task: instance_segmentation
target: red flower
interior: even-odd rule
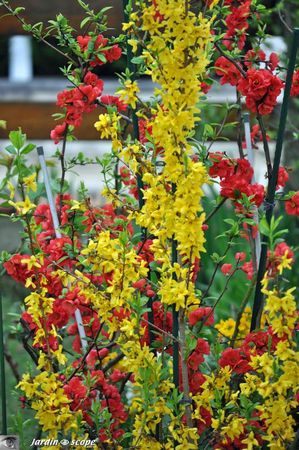
[[[78,36],[77,39],[77,41],[79,45],[81,52],[85,52],[86,51],[88,47],[88,43],[90,42],[90,36]]]
[[[202,385],[206,380],[205,376],[200,372],[198,371],[194,372],[189,370],[189,378],[190,392],[191,390],[192,394],[195,394],[202,391],[201,387]]]
[[[109,50],[105,51],[105,56],[108,62],[110,62],[110,63],[117,60],[121,57],[122,53],[122,51],[120,47],[116,44],[117,45],[113,45]]]
[[[104,82],[95,74],[89,71],[88,71],[85,76],[84,78],[84,82],[86,85],[90,85],[96,88],[100,91],[102,92],[104,86]]]
[[[276,104],[278,95],[279,95],[283,86],[283,82],[276,76],[272,74],[269,70],[263,69],[254,69],[252,68],[247,71],[246,78],[242,77],[237,86],[240,93],[246,97],[246,106],[253,112],[258,112],[262,115],[271,113]]]
[[[248,262],[245,262],[241,268],[242,271],[246,274],[247,278],[247,279],[251,280],[253,277],[254,273],[253,264],[252,260]]]
[[[219,76],[221,77],[220,82],[222,85],[227,83],[233,86],[237,85],[240,79],[240,70],[232,63],[226,58],[223,55],[216,60],[215,65],[215,73]],[[241,65],[240,68],[241,70]]]
[[[53,141],[54,139],[54,143],[57,144],[64,138],[66,130],[66,122],[61,123],[63,124],[58,125],[53,129],[52,129],[50,133],[50,137]]]
[[[224,263],[226,264],[223,264],[221,268],[221,272],[225,275],[230,275],[232,272],[232,264],[228,263]]]
[[[204,321],[204,325],[208,326],[213,325],[214,321],[213,309],[210,307],[201,307],[189,313],[189,323],[192,327],[193,326],[200,321]]]
[[[232,371],[236,373],[241,374],[248,372],[250,370],[250,366],[249,366],[247,361],[242,355],[241,350],[237,348],[235,349],[228,347],[223,352],[219,360],[219,363],[220,367],[224,367],[229,366],[232,370]]]
[[[277,53],[272,52],[270,55],[269,60],[269,66],[272,71],[276,69],[278,65],[279,61],[279,55],[278,57]]]
[[[264,186],[258,183],[256,183],[248,186],[248,190],[247,195],[249,197],[253,196],[252,197],[250,201],[258,207],[263,203],[265,195],[265,190]]]
[[[299,94],[299,69],[298,69],[294,72],[293,76],[291,90],[290,95],[293,96],[298,96]]]
[[[203,93],[206,94],[208,93],[212,86],[212,84],[209,84],[203,81],[200,83],[200,87]]]
[[[278,178],[276,188],[277,189],[284,187],[289,178],[289,175],[287,171],[284,167],[279,167]]]
[[[285,209],[287,213],[291,215],[295,215],[299,216],[299,191],[298,191],[288,200],[285,203]]]
[[[23,262],[20,261],[24,260],[29,259],[29,255],[14,254],[10,259],[11,260],[6,261],[3,265],[9,275],[17,281],[23,283],[24,285],[26,281],[32,274],[32,272],[27,268],[27,264]]]
[[[102,95],[100,99],[100,101],[106,105],[115,105],[117,108],[118,112],[126,111],[127,107],[127,105],[116,96],[108,95]]]
[[[284,256],[286,253],[287,258],[289,259],[293,259],[294,257],[294,253],[291,249],[285,242],[280,242],[282,243],[277,244],[274,251],[275,256],[280,257]]]
[[[63,303],[60,299],[56,299],[54,302],[53,307],[53,311],[49,314],[47,322],[48,327],[50,328],[52,324],[57,328],[61,328],[67,324],[70,318],[70,313],[63,307]]]
[[[205,339],[199,338],[198,338],[196,347],[193,351],[189,356],[187,362],[188,368],[195,371],[198,370],[198,366],[204,361],[204,354],[209,354],[210,352],[210,348],[208,343]]]
[[[258,100],[262,99],[266,94],[269,87],[271,83],[272,74],[267,70],[263,69],[257,70],[259,69],[248,69],[246,78],[241,79],[238,84],[238,90],[244,95],[250,95],[253,99]]]
[[[252,67],[254,63],[258,63],[261,61],[265,61],[266,57],[265,53],[261,50],[256,51],[252,49],[245,54],[244,65],[249,68],[251,68]]]
[[[237,252],[235,255],[235,259],[238,261],[244,261],[246,257],[246,253],[244,252]]]

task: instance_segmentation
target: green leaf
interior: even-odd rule
[[[9,138],[11,142],[17,150],[19,150],[23,147],[24,143],[25,145],[26,135],[21,132],[21,129],[18,130],[9,132]]]
[[[21,153],[22,155],[30,153],[30,152],[36,148],[36,145],[29,143],[31,144],[27,144],[21,151]]]
[[[104,63],[108,62],[107,61],[107,60],[104,54],[102,53],[97,53],[96,55],[98,59]]]
[[[85,25],[92,20],[90,17],[86,17],[81,21],[80,26],[81,29],[84,28]]]
[[[9,153],[15,155],[17,154],[17,151],[13,145],[10,145],[6,147],[5,146],[5,150]]]
[[[265,217],[263,218],[262,218],[259,224],[259,228],[261,233],[266,236],[269,236],[270,234],[270,228],[268,223]]]
[[[137,56],[138,57],[133,57],[131,60],[132,63],[138,65],[138,64],[142,64],[144,61],[143,57]]]

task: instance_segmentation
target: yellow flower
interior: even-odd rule
[[[288,258],[288,251],[286,250],[284,254],[281,258],[281,262],[279,263],[277,267],[279,271],[279,272],[281,275],[284,269],[288,269],[291,270],[291,265],[293,258]]]
[[[36,192],[37,188],[36,179],[36,173],[34,173],[31,175],[23,178],[23,181],[28,190],[33,190],[31,191]]]
[[[119,135],[120,127],[119,122],[121,117],[114,112],[110,114],[99,114],[99,121],[95,122],[94,126],[100,134],[100,139],[112,139],[112,149],[117,150],[121,147],[121,143],[119,139]]]
[[[133,53],[136,53],[138,48],[138,40],[134,39],[130,39],[129,38],[128,43],[132,48]]]
[[[124,88],[119,90],[118,93],[120,97],[120,99],[126,103],[134,109],[136,108],[136,105],[137,99],[136,95],[140,90],[138,86],[136,81],[126,80],[124,83]]]
[[[25,215],[34,208],[35,208],[35,204],[33,204],[30,200],[28,196],[26,196],[24,201],[15,202],[9,201],[10,204],[15,207],[19,214],[24,215]]]
[[[43,267],[41,265],[42,262],[43,264],[43,258],[41,255],[41,264],[38,260],[34,255],[31,255],[29,258],[27,257],[21,260],[22,265],[23,264],[26,264],[29,270],[30,270],[34,267],[39,268]]]
[[[122,29],[124,32],[129,30],[133,28],[134,26],[134,21],[129,21],[131,22],[123,23],[122,25]]]
[[[247,444],[247,449],[249,450],[253,450],[254,446],[259,446],[259,443],[255,437],[253,431],[250,431],[250,432],[246,438],[241,441],[242,443]]]
[[[220,322],[214,326],[223,336],[230,338],[232,337],[234,332],[236,323],[234,319],[230,318],[225,320],[220,320]]]

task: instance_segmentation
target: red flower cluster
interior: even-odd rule
[[[228,5],[230,12],[225,21],[227,29],[223,40],[223,44],[229,49],[232,49],[234,43],[237,43],[238,49],[242,50],[245,44],[246,36],[246,31],[249,27],[248,20],[250,13],[251,0],[238,0],[238,5],[233,5],[233,0],[225,0],[225,5]]]
[[[210,352],[210,347],[208,343],[205,339],[199,338],[198,337],[195,349],[192,352],[189,356],[187,362],[188,369],[192,371],[197,371],[199,367],[199,366],[204,360],[204,355],[208,355]]]
[[[136,289],[137,289],[142,293],[149,297],[153,297],[155,296],[155,292],[153,291],[151,286],[145,278],[143,278],[132,284],[132,286]]]
[[[229,84],[236,87],[240,79],[240,72],[242,68],[240,64],[238,63],[234,64],[225,57],[224,56],[220,56],[215,62],[215,73],[220,77],[221,77],[220,81],[220,85]]]
[[[131,196],[132,195],[137,201],[139,195],[137,185],[136,178],[132,176],[130,170],[124,166],[122,166],[119,171],[119,173],[121,180],[124,185],[128,187],[128,190]]]
[[[292,195],[292,197],[285,202],[285,208],[286,212],[290,215],[294,215],[299,216],[299,191]]]
[[[279,167],[277,183],[276,188],[277,189],[283,188],[286,184],[289,178],[289,175],[287,171],[283,166]]]
[[[57,145],[65,136],[70,125],[75,128],[80,126],[82,122],[82,117],[83,113],[90,113],[96,106],[96,100],[102,94],[103,88],[103,81],[90,71],[84,71],[84,77],[82,81],[79,85],[72,89],[65,90],[59,93],[57,97],[57,106],[65,109],[65,118],[62,124],[57,125],[50,133],[51,138]],[[78,36],[77,40],[80,50],[88,60],[88,68],[92,68],[102,65],[106,62],[112,62],[118,60],[121,56],[122,52],[120,48],[117,44],[110,46],[107,38],[100,34],[95,39],[89,35],[85,36]],[[112,104],[116,106],[119,112],[126,109],[126,105],[117,97],[113,96],[103,95],[101,98],[101,102],[108,105]]]
[[[103,88],[103,81],[99,79],[96,75],[88,71],[84,78],[84,83],[72,89],[61,91],[63,92],[58,93],[56,105],[65,109],[66,113],[64,122],[54,128],[51,132],[51,137],[54,141],[56,145],[64,136],[68,126],[79,127],[82,122],[82,116],[84,112],[88,113],[95,109],[96,105],[96,99],[101,95]]]
[[[118,112],[121,112],[126,111],[127,107],[127,103],[126,105],[122,100],[120,100],[118,96],[108,95],[102,95],[100,98],[100,102],[107,106],[116,106]]]
[[[266,69],[257,69],[251,68],[246,72],[246,77],[242,77],[238,83],[237,88],[242,95],[246,97],[246,105],[250,111],[263,115],[270,114],[273,110],[277,102],[277,98],[281,92],[284,84],[282,80],[275,75],[270,71]]]
[[[245,97],[246,105],[250,111],[263,115],[270,114],[273,110],[277,102],[277,98],[281,92],[284,85],[283,81],[279,77],[273,73],[278,64],[278,57],[275,53],[271,53],[269,61],[265,61],[265,54],[261,51],[257,52],[250,50],[245,56],[244,66],[248,69],[245,76],[241,65],[237,62],[234,64],[225,57],[221,56],[215,61],[215,71],[217,75],[221,77],[220,84],[229,84],[237,87],[237,90]],[[253,62],[264,62],[267,68],[262,69],[253,67]],[[293,86],[296,86],[296,78],[294,78]],[[295,92],[296,88],[292,90]]]
[[[233,373],[240,375],[251,371],[250,360],[252,355],[262,355],[270,350],[275,351],[277,344],[281,339],[277,337],[277,335],[273,334],[272,329],[269,327],[267,331],[262,331],[252,332],[247,335],[239,348],[235,348],[227,347],[222,353],[219,362],[220,367],[224,367],[229,366]]]
[[[250,369],[246,356],[242,350],[243,349],[237,348],[233,349],[235,348],[228,347],[223,351],[221,356],[219,360],[219,363],[220,367],[224,367],[229,366],[234,373],[238,374],[242,374],[248,372]]]
[[[107,61],[111,63],[112,62],[118,60],[121,56],[122,52],[119,46],[116,44],[109,48],[106,46],[109,46],[109,42],[107,38],[100,34],[95,39],[88,35],[86,36],[78,36],[77,39],[81,52],[84,53],[87,58],[90,58],[90,66],[95,67],[103,64]]]
[[[232,264],[228,263],[224,263],[221,267],[221,272],[225,275],[231,275],[232,273]]]
[[[265,194],[264,186],[258,183],[250,184],[253,176],[253,170],[248,160],[244,159],[230,159],[221,153],[210,153],[210,159],[213,163],[209,170],[209,173],[212,178],[220,177],[220,194],[235,201],[236,205],[242,201],[242,196],[245,195],[250,198],[250,202],[258,207],[262,204]]]
[[[251,259],[250,261],[246,262],[240,267],[242,271],[246,274],[247,279],[252,280],[254,273],[253,263]]]
[[[188,321],[189,319],[189,324],[192,326],[196,325],[199,321],[203,323],[204,325],[208,326],[212,326],[214,323],[214,319],[213,308],[209,307],[200,307],[190,313],[189,316]]]
[[[255,65],[257,69],[258,67],[259,69],[260,63],[264,63],[265,67],[271,69],[269,70],[273,71],[277,68],[279,61],[279,57],[276,53],[272,52],[269,57],[269,58],[268,62],[266,59],[266,55],[264,51],[260,49],[256,51],[252,49],[245,54],[244,63],[244,64],[247,68],[251,68]]]
[[[291,90],[290,95],[295,97],[299,95],[299,69],[298,69],[294,72],[293,76]]]
[[[120,428],[120,424],[127,420],[127,414],[125,411],[119,390],[113,383],[117,383],[126,377],[126,374],[116,370],[106,377],[106,374],[101,370],[94,367],[90,371],[90,377],[93,381],[93,390],[88,390],[81,377],[75,376],[63,386],[66,394],[71,401],[70,406],[71,410],[81,410],[83,415],[83,419],[87,422],[89,426],[95,426],[92,419],[88,412],[91,408],[93,399],[99,396],[102,409],[107,408],[112,417],[109,430],[102,428],[99,431],[99,438],[102,443],[108,439],[108,434],[112,436],[114,439],[118,439],[123,435],[124,431]],[[95,364],[100,363],[100,358],[97,358]]]

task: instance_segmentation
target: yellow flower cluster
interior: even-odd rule
[[[200,97],[200,80],[204,75],[209,60],[208,55],[209,45],[211,41],[210,20],[192,13],[189,2],[158,0],[149,5],[142,1],[141,15],[131,14],[131,28],[135,23],[135,29],[141,22],[141,29],[149,34],[149,41],[141,56],[146,64],[153,81],[159,85],[154,94],[160,99],[156,106],[152,108],[149,123],[151,127],[152,141],[155,147],[162,149],[163,168],[159,172],[153,164],[151,169],[143,170],[143,183],[147,186],[143,192],[144,205],[140,212],[134,216],[137,224],[147,229],[154,238],[152,249],[157,260],[163,260],[161,288],[159,292],[162,302],[168,305],[174,304],[177,310],[196,302],[193,284],[190,280],[190,276],[183,276],[174,280],[172,276],[173,269],[170,254],[170,240],[173,239],[176,243],[180,264],[192,264],[204,249],[205,238],[202,228],[205,217],[200,202],[203,195],[202,185],[208,181],[206,170],[202,163],[194,161],[190,156],[193,152],[189,139],[199,118],[198,102]]]
[[[124,83],[123,89],[120,89],[118,92],[120,99],[130,106],[135,109],[136,107],[137,98],[136,95],[140,90],[136,82],[132,82],[131,80],[126,80]]]
[[[240,321],[238,328],[238,333],[236,337],[238,340],[244,338],[248,334],[250,330],[250,324],[252,311],[250,306],[246,306],[241,316]],[[234,334],[236,325],[236,320],[229,318],[225,320],[221,319],[219,323],[214,326],[219,331],[221,335],[228,338],[232,338]]]
[[[277,289],[269,290],[268,287],[269,280],[266,277],[263,282],[263,288],[262,292],[266,295],[266,299],[264,311],[265,315],[268,319],[268,321],[271,325],[274,333],[281,337],[287,335],[290,339],[297,319],[296,310],[296,303],[294,299],[293,293],[296,288],[291,288],[281,295]]]
[[[196,407],[193,415],[195,419],[204,420],[201,416],[200,410],[202,406],[212,414],[212,427],[220,442],[225,443],[240,437],[245,433],[246,437],[241,441],[253,449],[260,444],[248,427],[247,416],[242,415],[240,405],[244,405],[244,398],[248,398],[248,405],[255,403],[255,410],[258,414],[257,419],[263,425],[263,432],[258,434],[267,447],[272,449],[283,450],[293,441],[295,421],[291,413],[297,408],[296,394],[298,390],[299,368],[299,352],[296,352],[292,336],[295,326],[296,312],[296,303],[292,293],[294,289],[290,289],[285,292],[280,292],[276,289],[268,289],[269,279],[264,279],[263,284],[263,291],[266,296],[265,310],[263,322],[267,321],[273,333],[273,339],[281,338],[273,348],[261,354],[253,352],[249,359],[249,363],[252,369],[244,374],[244,380],[239,384],[239,389],[235,391],[231,389],[233,371],[227,366],[222,368],[214,375],[205,375],[206,379],[202,386],[203,392],[193,397]],[[227,331],[227,337],[231,337],[235,326],[228,328],[228,321],[223,321],[218,327],[224,335]],[[244,309],[244,327],[247,328],[247,316],[251,311]],[[217,405],[219,403],[215,410],[211,405]],[[222,407],[225,401],[226,408]],[[242,326],[240,330],[242,335]]]
[[[56,339],[60,339],[60,338],[53,324],[50,330],[46,325],[46,318],[52,311],[52,307],[54,299],[48,296],[47,289],[44,287],[40,287],[40,289],[32,292],[25,298],[24,302],[27,307],[27,311],[31,316],[33,321],[37,327],[37,330],[34,336],[33,345],[37,345],[42,346],[46,343],[47,355],[41,352],[39,363],[39,368],[49,370],[51,370],[52,358],[55,358],[60,364],[64,365],[67,359],[62,350],[62,345],[58,345],[58,349],[52,349],[49,343],[50,336]],[[30,259],[25,259],[28,266],[41,267],[34,256],[33,255]],[[29,286],[27,282],[25,286]],[[42,282],[42,277],[40,281]]]
[[[294,288],[281,293],[277,289],[272,290],[268,289],[269,280],[265,278],[263,282],[263,293],[266,294],[265,315],[275,335],[281,338],[273,354],[267,353],[260,355],[251,356],[250,366],[254,369],[254,373],[246,374],[244,382],[240,386],[242,394],[248,396],[256,391],[263,400],[257,407],[260,412],[260,416],[266,423],[266,433],[263,437],[264,441],[268,442],[269,448],[274,448],[278,450],[286,449],[286,443],[290,443],[294,438],[294,428],[295,422],[290,412],[299,405],[294,396],[298,390],[299,368],[299,353],[294,350],[295,345],[292,339],[296,320],[296,304],[293,294]]]
[[[116,151],[120,148],[121,144],[119,140],[119,135],[120,127],[119,122],[121,117],[114,112],[110,114],[103,114],[99,115],[99,119],[94,125],[97,131],[99,131],[101,139],[112,139],[112,149]]]
[[[123,307],[128,309],[130,300],[133,296],[135,290],[132,286],[133,283],[147,275],[148,270],[145,266],[145,261],[138,257],[136,251],[130,248],[118,238],[111,238],[110,231],[104,231],[98,234],[96,240],[90,240],[87,247],[82,250],[82,255],[86,257],[85,264],[90,266],[93,274],[98,275],[103,275],[113,273],[112,279],[105,291],[105,295],[99,292],[99,302],[94,297],[94,306],[99,307],[99,312],[104,319],[108,318],[102,316],[103,309],[102,304],[103,296],[109,299],[109,305],[110,311],[114,308]]]
[[[27,399],[31,401],[31,408],[36,411],[37,411],[35,416],[38,420],[44,432],[47,432],[50,439],[56,439],[59,432],[63,432],[64,437],[69,430],[77,430],[77,421],[80,416],[79,412],[72,412],[69,407],[70,400],[69,400],[64,392],[62,383],[59,379],[59,374],[55,373],[50,373],[44,371],[32,378],[29,374],[24,374],[22,379],[18,386],[25,394]]]

